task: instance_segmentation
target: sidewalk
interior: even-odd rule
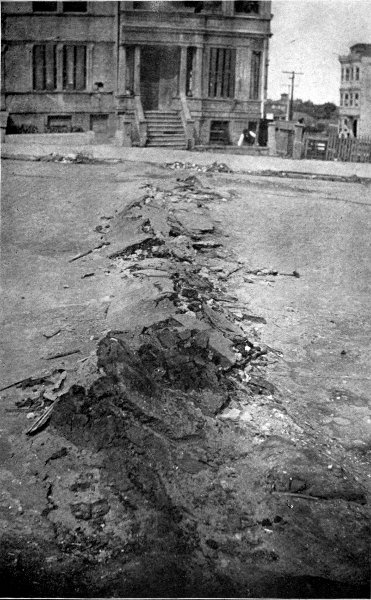
[[[111,145],[48,145],[20,143],[12,144],[6,143],[2,144],[2,157],[6,158],[15,157],[39,157],[54,153],[64,154],[75,153],[82,153],[98,159],[111,159],[160,164],[179,161],[207,165],[215,161],[225,163],[236,172],[248,172],[259,173],[266,171],[306,174],[316,176],[352,177],[371,178],[371,163],[358,163],[312,160],[296,160],[274,157],[243,155],[236,155],[208,152],[192,152],[184,150],[157,148],[119,147]]]

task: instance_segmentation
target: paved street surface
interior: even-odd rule
[[[263,361],[257,362],[245,379],[260,376],[274,386],[268,395],[249,396],[248,402],[240,395],[218,408],[213,418],[205,417],[212,435],[225,441],[221,451],[216,440],[212,459],[191,426],[181,439],[183,462],[193,451],[214,476],[187,465],[182,482],[193,496],[202,488],[203,499],[187,504],[187,536],[166,523],[175,521],[177,480],[159,471],[159,480],[173,502],[162,522],[163,507],[152,487],[157,512],[149,516],[147,504],[127,496],[127,489],[98,472],[105,469],[101,454],[85,445],[83,451],[58,414],[52,427],[31,438],[24,436],[34,416],[32,394],[25,399],[23,389],[11,387],[2,392],[0,465],[4,490],[0,517],[6,541],[0,562],[10,581],[19,581],[9,591],[23,593],[26,588],[45,596],[59,588],[67,595],[76,581],[75,594],[112,595],[174,594],[206,595],[200,581],[204,578],[211,595],[274,597],[367,597],[366,507],[371,443],[370,372],[370,237],[371,181],[347,182],[255,176],[239,173],[203,173],[170,169],[142,162],[81,165],[5,160],[2,174],[3,234],[2,239],[3,321],[2,388],[55,368],[54,377],[89,364],[99,341],[110,329],[128,331],[152,319],[138,313],[139,298],[152,301],[146,284],[125,276],[125,265],[107,257],[107,247],[101,247],[117,220],[118,213],[142,196],[145,183],[157,191],[178,185],[176,179],[193,175],[220,195],[218,201],[208,203],[204,211],[216,224],[215,236],[224,246],[206,265],[209,272],[218,272],[218,259],[235,263],[237,272],[222,275],[227,308],[268,351]],[[101,512],[92,523],[76,509],[73,517],[61,507],[74,489],[74,506],[88,484],[86,475],[111,490],[109,520],[97,498]],[[154,519],[163,545],[155,543],[157,558],[143,559],[148,554],[138,522],[149,523]],[[347,490],[341,495],[322,490],[323,482],[316,470],[319,464]],[[110,536],[131,539],[114,551],[107,545],[97,546],[105,526]],[[160,558],[168,546],[185,564],[165,568]],[[30,585],[29,573],[46,563],[45,572]],[[149,474],[163,452],[159,447],[151,454]],[[233,436],[238,437],[239,459],[230,455]],[[76,469],[75,459],[84,471],[77,483],[72,476]],[[276,483],[292,473],[288,489]],[[141,493],[146,494],[146,470],[140,482]],[[312,489],[305,481],[311,472],[316,482]],[[140,421],[148,433],[154,419]],[[154,311],[169,310],[156,300]],[[222,483],[217,496],[212,478]],[[162,288],[161,301],[173,297]],[[250,555],[238,547],[239,543],[248,545]],[[70,259],[86,251],[87,255],[70,263]],[[133,443],[141,446],[136,428]],[[136,577],[148,582],[141,589]],[[300,501],[292,497],[297,492],[304,494]],[[97,399],[108,395],[96,389]],[[256,431],[250,440],[250,425]],[[156,572],[156,586],[150,575]]]

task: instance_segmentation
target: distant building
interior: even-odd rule
[[[280,100],[273,100],[269,99],[266,101],[265,108],[266,114],[270,114],[273,115],[274,120],[282,120],[286,119],[286,115],[288,114],[289,100],[289,93],[282,93]]]
[[[342,135],[349,137],[367,136],[371,135],[371,44],[358,43],[352,46],[348,55],[338,57],[342,68],[341,69],[340,102],[339,117],[339,130]]]
[[[244,129],[256,131],[263,116],[267,85],[268,49],[270,34],[271,0],[255,1],[111,1],[50,1],[2,2],[2,111],[6,111],[16,130],[58,131],[91,130],[112,135],[125,130],[130,143],[154,145],[186,145],[192,135],[198,144],[237,142]]]

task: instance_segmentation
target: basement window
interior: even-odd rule
[[[238,14],[259,14],[260,6],[260,2],[258,1],[235,1],[234,3],[235,13]]]
[[[64,1],[62,5],[63,12],[66,13],[83,13],[87,12],[87,2],[81,1]]]
[[[33,2],[32,3],[32,8],[33,12],[56,12],[57,10],[57,1],[35,1]]]
[[[49,133],[67,133],[71,131],[71,124],[72,120],[71,116],[59,115],[48,116],[48,121],[47,126]]]
[[[229,144],[229,121],[211,121],[210,128],[210,139],[209,137],[210,144],[220,144],[225,145]]]

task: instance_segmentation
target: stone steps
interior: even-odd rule
[[[151,147],[162,146],[178,148],[182,148],[186,147],[186,143],[183,126],[179,114],[175,111],[145,111],[145,117],[147,125],[147,146]]]

